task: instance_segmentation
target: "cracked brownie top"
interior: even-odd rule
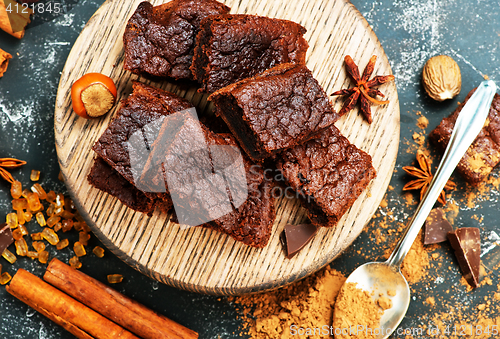
[[[279,150],[285,149],[301,143],[313,137],[314,133],[318,132],[332,124],[338,119],[338,114],[334,111],[326,94],[320,85],[305,65],[289,64],[283,64],[266,71],[252,78],[246,79],[226,87],[212,94],[208,99],[214,102],[216,109],[216,114],[222,116],[247,153],[255,160],[267,157]]]
[[[193,79],[190,69],[196,36],[199,30],[201,20],[210,15],[229,13],[229,7],[214,0],[174,0],[165,4],[153,7],[149,2],[142,2],[128,21],[123,38],[125,50],[124,68],[136,74],[148,74],[160,77],[170,77],[176,79]]]
[[[248,77],[251,77],[276,65],[286,63],[305,63],[305,57],[308,45],[303,36],[306,31],[304,27],[292,21],[244,14],[227,14],[208,17],[201,22],[201,29],[198,35],[191,69],[196,80],[202,84],[202,90],[210,93],[230,84]]]

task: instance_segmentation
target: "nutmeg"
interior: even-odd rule
[[[427,61],[423,69],[422,80],[424,88],[428,95],[433,99],[439,101],[443,101],[447,99],[450,99],[458,95],[461,89],[461,74],[459,66],[450,56],[444,55],[439,55],[431,58]]]

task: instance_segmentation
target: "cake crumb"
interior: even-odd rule
[[[424,129],[428,127],[429,121],[426,117],[422,115],[417,120],[417,126],[422,129]]]
[[[428,304],[432,306],[435,306],[435,298],[433,297],[430,297],[426,298],[427,305]]]

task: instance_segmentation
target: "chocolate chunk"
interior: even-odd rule
[[[438,208],[434,208],[429,214],[426,220],[425,226],[425,230],[424,243],[426,245],[439,243],[448,240],[448,232],[453,232],[453,228],[444,215],[442,209]]]
[[[287,224],[285,227],[281,238],[287,254],[286,255],[288,259],[289,259],[296,255],[313,237],[317,233],[318,227],[312,224],[303,224],[295,225]]]
[[[448,237],[462,271],[464,277],[473,288],[477,288],[479,286],[480,254],[480,233],[478,228],[468,227],[470,228],[460,228],[454,231],[448,233]]]
[[[14,241],[14,240],[10,226],[6,223],[2,223],[4,224],[0,224],[0,254],[2,254],[7,247],[11,245]]]

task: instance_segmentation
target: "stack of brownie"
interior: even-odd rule
[[[332,107],[325,92],[304,63],[308,45],[303,36],[305,29],[295,22],[252,15],[228,14],[230,8],[214,0],[175,0],[156,7],[147,2],[141,3],[127,24],[124,36],[125,57],[124,68],[139,75],[199,81],[202,91],[210,93],[209,99],[215,104],[215,114],[223,119],[231,133],[215,133],[192,116],[181,120],[172,118],[175,113],[192,109],[191,103],[171,93],[137,82],[133,83],[133,93],[124,101],[118,113],[92,149],[98,154],[88,179],[92,185],[116,197],[130,208],[151,215],[156,208],[163,212],[171,211],[174,204],[174,218],[185,219],[183,208],[200,210],[215,217],[201,224],[225,233],[250,246],[261,248],[268,243],[275,217],[273,181],[264,175],[263,163],[272,164],[281,172],[286,184],[294,190],[307,210],[312,223],[318,226],[333,227],[376,175],[369,155],[350,143],[333,124],[339,117]],[[230,207],[218,204],[209,196],[202,203],[194,201],[173,182],[181,183],[198,176],[200,166],[213,170],[221,162],[230,162],[231,155],[197,155],[195,163],[178,159],[178,151],[187,148],[194,148],[197,132],[209,147],[231,147],[241,152],[248,193],[243,203],[236,203],[237,197],[230,195]],[[156,133],[159,137],[151,141],[151,123],[168,120],[167,133],[163,124]],[[144,151],[131,151],[130,141],[133,137],[145,141]],[[232,190],[222,185],[219,189],[222,196]],[[138,173],[135,164],[142,164],[142,173]],[[169,140],[176,140],[171,147]]]

